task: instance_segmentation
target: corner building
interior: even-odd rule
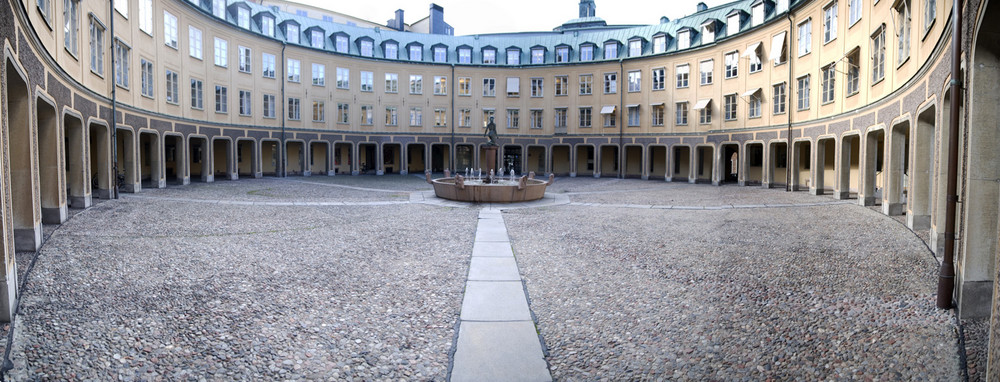
[[[38,249],[42,225],[64,222],[68,208],[88,208],[94,198],[113,198],[117,193],[249,177],[377,174],[474,169],[485,164],[483,126],[493,117],[501,138],[500,163],[520,173],[636,178],[708,184],[789,188],[879,206],[886,215],[904,215],[912,230],[930,229],[930,248],[940,256],[945,246],[946,189],[951,99],[961,95],[959,106],[954,300],[961,317],[992,317],[991,376],[1000,379],[1000,292],[997,288],[1000,217],[1000,135],[996,131],[1000,113],[1000,49],[989,42],[999,31],[1000,6],[989,0],[961,1],[960,73],[952,70],[954,16],[950,0],[740,0],[653,25],[608,25],[597,15],[594,0],[580,1],[580,16],[546,32],[453,36],[440,7],[432,4],[430,16],[408,27],[398,12],[391,28],[332,12],[329,20],[288,13],[294,3],[229,0],[119,0],[103,2],[72,0],[6,0],[0,7],[0,38],[3,42],[2,206],[4,269],[0,317],[9,320],[17,296],[14,251]],[[959,83],[961,94],[951,94],[951,81]]]

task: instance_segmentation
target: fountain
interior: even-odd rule
[[[514,171],[511,167],[507,178],[503,168],[496,170],[497,148],[497,137],[495,125],[492,118],[486,128],[486,132],[489,142],[484,146],[487,176],[483,178],[483,168],[478,169],[478,176],[470,177],[470,170],[466,167],[465,176],[457,173],[453,178],[447,169],[444,178],[432,179],[430,170],[425,171],[425,179],[433,186],[436,196],[446,199],[459,201],[483,203],[508,203],[537,200],[543,198],[546,189],[554,180],[554,175],[550,175],[547,181],[535,179],[534,171],[517,179]]]

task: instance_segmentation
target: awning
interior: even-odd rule
[[[700,110],[705,108],[710,104],[711,100],[712,99],[703,99],[698,101],[694,107],[694,110]]]
[[[664,106],[666,104],[662,102],[658,102],[660,103],[653,103],[649,105],[652,107]]]
[[[605,106],[601,109],[601,113],[599,114],[613,114],[615,111],[616,106],[612,105],[610,106]]]
[[[748,57],[756,53],[759,48],[761,43],[757,42],[750,46],[742,55],[742,57]]]
[[[517,77],[508,77],[507,80],[507,92],[510,93],[519,93],[519,78]]]
[[[773,37],[772,42],[771,50],[769,56],[770,60],[779,60],[784,50],[785,42],[785,36],[786,32],[782,31],[777,35]]]
[[[625,106],[627,106],[627,108],[632,108],[641,106],[638,104],[630,104]]]
[[[676,69],[676,73],[679,74],[688,74],[689,72],[689,65],[685,64],[685,65],[678,66]]]
[[[761,91],[761,88],[757,88],[748,91],[742,94],[743,97],[746,97],[751,96]]]

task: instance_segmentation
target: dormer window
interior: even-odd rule
[[[335,35],[335,47],[338,52],[343,53],[349,53],[349,37],[345,35]]]
[[[483,53],[482,63],[485,64],[496,64],[496,50],[494,49],[484,49],[482,53]]]
[[[248,8],[238,7],[237,10],[237,20],[238,26],[244,29],[250,29],[250,11]]]
[[[691,43],[691,39],[690,30],[685,30],[678,33],[678,49],[685,49],[689,48]]]
[[[360,52],[362,56],[367,57],[373,57],[373,41],[369,40],[360,40]],[[338,49],[339,51],[339,46]]]
[[[508,49],[507,52],[507,62],[506,60],[507,65],[520,65],[520,50],[516,49]]]
[[[594,59],[594,45],[588,44],[580,46],[580,61],[590,61]]]
[[[298,44],[300,41],[300,30],[298,25],[289,23],[290,24],[286,24],[286,41],[290,43]]]
[[[709,44],[715,42],[715,29],[716,29],[714,21],[708,21],[702,25],[702,44]]]
[[[471,54],[471,48],[459,48],[458,51],[458,55],[459,63],[467,64],[471,64],[471,59],[472,61]]]
[[[262,15],[261,18],[261,32],[267,36],[274,37],[274,24],[275,18],[269,15]]]
[[[666,40],[666,36],[664,35],[653,36],[653,54],[660,53],[664,53],[667,47]]]
[[[324,41],[325,39],[324,32],[320,30],[315,30],[310,31],[310,46],[316,48],[321,49],[325,47]]]
[[[226,5],[226,0],[214,0],[213,3],[213,15],[219,18],[226,19],[225,9]]]
[[[739,13],[735,13],[737,14],[730,15],[727,20],[727,36],[732,36],[738,33],[740,29],[740,25],[741,17]]]
[[[398,44],[394,42],[388,42],[384,44],[383,48],[384,52],[384,57],[388,59],[394,59],[392,60],[398,59]]]
[[[417,44],[413,45],[410,45],[408,49],[409,49],[409,59],[412,61],[422,61],[422,46]]]
[[[532,48],[531,53],[531,64],[544,64],[545,49],[543,48]]]
[[[764,3],[763,1],[758,4],[752,7],[751,12],[751,22],[752,26],[758,26],[764,23],[765,13]]]
[[[555,51],[555,59],[557,63],[563,63],[569,61],[569,47],[564,46],[562,47],[557,47]]]
[[[604,59],[618,59],[618,42],[606,42],[604,45]]]
[[[447,61],[447,48],[442,46],[438,46],[433,48],[433,56],[434,62],[442,63]]]
[[[642,55],[642,49],[643,51],[642,43],[642,39],[635,39],[629,41],[629,57],[637,57]]]

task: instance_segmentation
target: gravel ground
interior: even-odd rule
[[[430,190],[431,186],[422,179],[414,176],[387,175],[382,177],[370,176],[323,176],[278,178],[244,179],[233,181],[222,180],[211,183],[194,182],[185,186],[169,186],[163,189],[144,189],[139,195],[176,198],[266,202],[311,201],[341,201],[348,202],[371,201],[408,201],[410,191]]]
[[[952,312],[934,309],[936,263],[914,234],[892,221],[853,204],[836,206],[708,211],[674,211],[564,206],[505,213],[505,220],[546,346],[553,375],[557,380],[651,380],[660,378],[685,380],[852,379],[956,380],[961,377]],[[771,192],[771,200],[784,200],[785,193]]]
[[[205,379],[214,380],[250,379],[443,380],[447,374],[448,360],[471,251],[477,211],[473,209],[446,209],[423,205],[327,207],[217,206],[150,199],[103,203],[63,225],[42,250],[23,297],[18,326],[21,353],[12,356],[25,367],[14,379],[153,380]],[[291,184],[287,186],[322,193],[325,187]]]
[[[806,192],[787,193],[782,190],[771,190],[758,187],[739,187],[735,186],[713,187],[699,184],[675,183],[633,180],[603,180],[604,185],[588,187],[581,187],[574,184],[565,185],[563,190],[570,195],[573,202],[613,204],[638,204],[696,206],[745,205],[755,205],[779,203],[811,203],[836,201],[828,196],[815,197]],[[557,181],[554,186],[564,182]]]
[[[979,319],[968,319],[962,320],[964,332],[966,340],[966,352],[969,380],[974,382],[986,380],[987,353],[989,340],[988,336],[989,318],[981,318]]]

